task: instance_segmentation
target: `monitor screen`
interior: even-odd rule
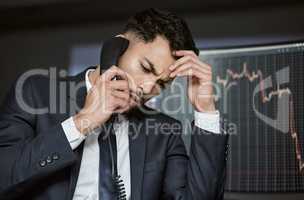
[[[213,66],[215,99],[222,115],[222,119],[230,135],[230,152],[227,162],[227,173],[226,190],[230,192],[304,192],[304,186],[304,72],[304,43],[293,43],[290,44],[227,49],[205,50],[200,51],[200,58]]]

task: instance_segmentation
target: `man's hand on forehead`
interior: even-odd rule
[[[210,111],[215,109],[214,104],[213,92],[212,79],[212,71],[211,67],[206,63],[202,62],[197,55],[193,51],[187,50],[180,50],[175,52],[174,50],[173,55],[181,58],[177,59],[169,68],[170,72],[169,78],[182,77],[187,77],[188,83],[188,97],[193,106],[199,111]]]

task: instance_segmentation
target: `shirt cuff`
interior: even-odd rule
[[[219,111],[205,112],[200,112],[194,111],[194,120],[195,126],[199,127],[200,128],[213,133],[220,134],[220,115]]]
[[[63,129],[67,139],[70,144],[70,145],[73,150],[77,148],[86,137],[78,131],[74,122],[73,117],[70,117],[61,123]]]

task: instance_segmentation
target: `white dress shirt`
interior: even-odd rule
[[[99,200],[99,150],[98,135],[101,130],[96,130],[86,136],[80,133],[76,127],[72,116],[62,123],[62,126],[68,140],[73,150],[75,149],[85,140],[79,174],[73,198],[73,200]],[[117,152],[117,166],[118,174],[120,174],[125,185],[127,199],[129,200],[131,195],[130,161],[129,152],[129,147],[128,128],[129,124],[128,120],[121,115],[118,115],[118,123],[114,124],[114,131],[116,136]],[[204,113],[206,112],[195,112],[194,117],[195,125],[202,129],[215,133],[220,133],[219,115],[219,111]],[[85,78],[87,91],[89,91],[92,86],[89,80],[89,73],[95,69],[89,69],[86,73]]]

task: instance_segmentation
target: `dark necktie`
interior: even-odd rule
[[[113,120],[109,120],[104,127],[101,132],[98,139],[99,143],[100,150],[100,154],[99,177],[99,199],[102,200],[115,200],[117,199],[117,195],[115,185],[115,183],[113,179],[113,174],[114,172],[114,176],[117,172],[117,156],[116,141],[116,137],[113,128],[110,126],[113,126]],[[114,162],[114,166],[112,168],[112,162]]]

